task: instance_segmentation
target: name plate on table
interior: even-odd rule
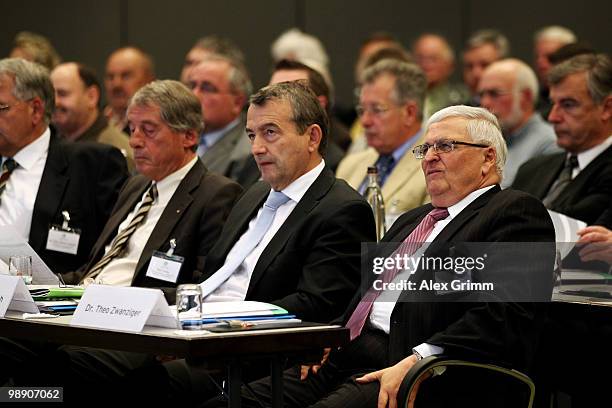
[[[161,290],[157,289],[130,287],[119,287],[92,284],[87,286],[70,323],[71,325],[105,329],[139,332],[147,325],[171,328],[178,328],[177,318],[173,316]]]
[[[0,275],[0,318],[5,316],[7,310],[12,310],[30,313],[38,313],[39,311],[30,294],[22,278],[18,276]]]

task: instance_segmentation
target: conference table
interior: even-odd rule
[[[319,361],[322,349],[326,347],[339,347],[349,343],[349,333],[347,329],[337,326],[314,324],[304,324],[291,327],[236,331],[221,333],[199,332],[199,333],[147,326],[139,333],[70,326],[71,316],[61,316],[51,319],[23,319],[20,312],[9,311],[4,318],[0,318],[0,332],[4,336],[16,339],[44,339],[48,341],[63,344],[174,356],[195,363],[206,362],[207,366],[227,368],[228,394],[228,407],[239,407],[243,364],[248,361],[267,359],[270,363],[274,407],[283,407],[282,386],[282,375],[285,359],[291,357],[299,358],[303,361],[313,363]]]

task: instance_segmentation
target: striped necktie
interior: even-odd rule
[[[127,243],[135,231],[144,221],[148,213],[157,197],[157,189],[154,183],[149,189],[140,207],[127,227],[118,233],[111,243],[111,247],[105,255],[85,274],[81,281],[81,283],[86,279],[92,279],[98,276],[103,269],[115,258],[119,256],[124,252]]]
[[[399,246],[391,256],[393,259],[398,253],[401,257],[413,255],[422,245],[431,233],[437,221],[444,219],[450,214],[446,208],[436,208],[429,212],[426,216]],[[345,326],[350,330],[350,339],[352,340],[360,334],[370,313],[373,303],[383,291],[376,291],[372,286],[366,293],[357,306]],[[386,283],[391,282],[400,271],[395,268],[383,273],[381,280]]]
[[[553,184],[550,189],[548,193],[543,199],[542,201],[545,206],[550,209],[555,201],[561,194],[570,183],[572,179],[573,170],[580,166],[576,155],[570,155],[566,160],[564,167],[559,174],[558,178]]]
[[[14,169],[19,165],[15,162],[13,158],[7,158],[2,165],[2,172],[0,176],[0,199],[4,191],[9,178]]]

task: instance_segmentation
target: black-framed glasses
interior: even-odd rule
[[[429,150],[429,149],[433,147],[435,153],[447,153],[453,151],[457,145],[469,146],[474,147],[484,148],[489,147],[488,145],[450,140],[443,140],[430,144],[426,143],[421,145],[416,146],[412,151],[417,159],[423,159]]]

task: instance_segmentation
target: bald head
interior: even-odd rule
[[[154,69],[152,59],[140,49],[133,47],[125,47],[117,50],[112,53],[107,60],[105,80],[105,86],[109,105],[116,114],[124,114],[130,99],[136,91],[154,79]]]
[[[454,68],[454,53],[446,39],[441,36],[433,34],[424,34],[417,39],[413,46],[413,53],[417,63],[423,70],[426,75],[428,83],[428,89],[445,82],[450,76]]]
[[[505,59],[493,63],[486,68],[479,82],[478,89],[481,99],[481,106],[486,108],[497,116],[505,133],[512,133],[522,126],[532,116],[537,99],[538,91],[538,85],[536,75],[528,65],[517,59]]]

